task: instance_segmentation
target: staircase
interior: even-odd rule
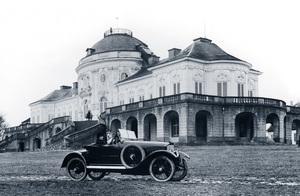
[[[82,139],[83,134],[85,138],[96,138],[96,135],[94,135],[97,131],[97,126],[98,121],[77,121],[73,122],[69,116],[65,116],[52,119],[48,122],[41,124],[29,124],[30,128],[26,127],[26,130],[23,126],[8,128],[8,133],[12,135],[0,141],[0,152],[13,151],[20,151],[20,143],[25,146],[26,150],[32,150],[32,142],[37,136],[43,141],[43,145],[38,149],[34,148],[33,150],[55,150],[68,149],[66,146],[64,137],[70,135],[76,136],[76,138],[72,138],[73,143],[78,141],[78,137]],[[46,138],[50,129],[58,125],[63,128],[64,126],[63,130],[47,138]]]
[[[82,131],[87,130],[97,124],[97,121],[75,121],[65,129],[52,136],[47,139],[46,140],[47,145],[41,150],[55,150],[70,149],[70,148],[66,146],[66,143],[64,137],[70,135],[75,134]]]
[[[67,146],[73,149],[78,149],[82,148],[82,146],[86,144],[95,143],[100,134],[105,136],[106,132],[106,126],[103,124],[98,123],[100,124],[95,124],[95,125],[88,128],[71,134],[64,137]]]

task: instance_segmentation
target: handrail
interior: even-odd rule
[[[98,126],[102,124],[97,124],[95,125],[90,127],[83,130],[79,131],[75,133],[73,133],[64,137],[67,140],[72,143],[76,141],[81,140],[89,136],[90,136],[90,132],[92,132],[96,130],[97,131]]]
[[[71,117],[67,116],[62,116],[64,117],[58,117],[53,119],[48,122],[43,124],[34,130],[29,132],[28,135],[29,136],[35,135],[36,134],[41,131],[42,131],[47,128],[54,124],[55,124],[68,121],[71,120]]]
[[[63,138],[63,136],[67,135],[75,131],[74,125],[69,125],[68,127],[61,131],[57,133],[46,139],[46,141],[47,145],[51,144]]]
[[[184,93],[173,95],[157,98],[156,98],[128,104],[107,108],[112,112],[130,111],[139,108],[155,107],[156,106],[166,104],[170,104],[187,101],[192,102],[200,103],[223,104],[224,106],[229,105],[260,105],[271,106],[275,107],[286,108],[286,104],[284,101],[275,99],[260,97],[226,97],[207,95],[202,94]],[[125,107],[125,109],[122,108]]]

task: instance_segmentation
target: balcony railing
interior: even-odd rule
[[[207,95],[187,93],[181,93],[183,94],[178,94],[164,97],[147,100],[119,106],[108,108],[108,113],[116,113],[124,111],[130,111],[135,110],[139,108],[147,108],[165,104],[173,104],[183,102],[207,103],[210,104],[221,104],[225,106],[228,105],[257,105],[277,107],[282,108],[286,108],[286,104],[283,100],[272,99],[260,97],[224,97]],[[300,111],[297,112],[300,113]]]
[[[110,28],[112,29],[108,30],[104,33],[104,37],[107,37],[108,35],[117,34],[125,34],[131,36],[132,36],[132,31],[128,30],[129,29],[119,28],[113,28],[115,29]]]
[[[288,106],[287,109],[287,111],[293,113],[300,114],[300,107]]]

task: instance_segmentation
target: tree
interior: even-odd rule
[[[7,126],[6,122],[5,121],[4,114],[3,116],[0,112],[0,140],[2,140],[4,135],[4,131]]]
[[[0,114],[0,130],[1,130],[7,127],[7,125],[5,121],[4,115],[2,114]]]

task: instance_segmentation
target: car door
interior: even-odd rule
[[[116,144],[110,144],[102,145],[98,147],[94,148],[90,152],[90,163],[94,165],[118,165],[122,164],[120,158],[121,148],[119,144],[118,143]]]

